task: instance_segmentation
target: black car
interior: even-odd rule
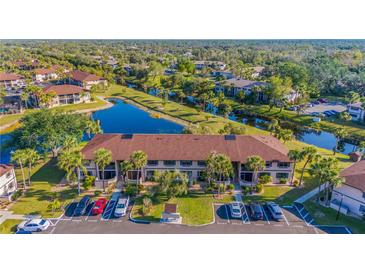
[[[92,201],[90,197],[91,196],[86,195],[80,200],[76,207],[74,212],[74,216],[79,216],[84,215],[86,210],[88,206],[91,202]]]
[[[263,213],[261,205],[258,203],[252,203],[250,204],[251,218],[252,218],[256,220],[263,220]]]

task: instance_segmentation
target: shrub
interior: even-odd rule
[[[234,184],[230,184],[226,186],[226,190],[232,192],[234,189]]]
[[[84,189],[87,190],[91,188],[95,181],[95,177],[93,176],[86,175],[84,179],[83,186]]]
[[[300,186],[300,182],[298,180],[294,180],[293,183],[294,188],[295,187],[299,187]]]
[[[251,187],[247,186],[242,186],[242,191],[244,195],[246,195],[251,192]]]
[[[280,184],[286,184],[287,183],[287,179],[283,178],[282,177],[279,181]]]
[[[61,202],[57,199],[55,199],[48,205],[48,209],[53,212],[58,211],[61,207]]]
[[[260,176],[258,180],[260,184],[267,184],[272,182],[272,177],[269,175],[265,174],[265,175]]]
[[[257,193],[261,193],[264,187],[264,185],[262,184],[257,184],[255,188],[255,189]]]
[[[125,193],[130,196],[135,196],[137,193],[137,186],[132,184],[128,184],[125,188]]]
[[[102,191],[98,190],[95,190],[94,193],[95,198],[96,197],[100,195],[101,195]]]
[[[18,190],[12,195],[11,199],[12,201],[16,201],[23,193],[23,190],[20,189]]]
[[[208,194],[212,193],[213,192],[213,188],[210,186],[209,186],[205,188],[205,193]]]
[[[144,185],[140,184],[138,184],[138,191],[140,192],[144,190]]]
[[[220,193],[224,193],[225,192],[225,188],[226,188],[225,184],[219,184],[219,191]]]

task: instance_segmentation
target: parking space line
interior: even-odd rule
[[[95,202],[93,202],[92,204],[91,202],[90,210],[87,215],[85,219],[85,221],[87,221],[92,212],[93,207]]]
[[[282,212],[283,217],[285,221],[288,226],[290,225],[283,211],[284,210],[281,210]]]
[[[243,215],[242,218],[243,223],[248,224],[250,224],[251,223],[249,217],[248,212],[247,212],[245,204],[242,202],[246,217],[247,218],[243,219],[244,217]]]
[[[52,227],[54,228],[50,231],[50,234],[53,234],[54,230],[55,232],[56,227]]]
[[[227,221],[229,223],[230,223],[229,212],[228,211],[226,203],[224,206],[226,211]]]
[[[263,212],[265,218],[268,224],[270,224],[270,222],[266,214],[264,207],[260,204],[260,206]]]

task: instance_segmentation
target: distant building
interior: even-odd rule
[[[241,91],[245,92],[246,95],[249,95],[254,87],[263,87],[267,85],[267,83],[242,79],[240,78],[231,78],[221,83],[217,83],[215,89],[218,92],[224,92],[225,95],[229,97],[234,97]],[[260,101],[261,96],[263,100],[263,94],[258,96]]]
[[[225,70],[226,68],[226,64],[224,62],[218,61],[196,61],[194,62],[195,66],[195,69],[200,70],[204,69],[205,68],[209,68],[221,70]]]
[[[341,176],[346,180],[343,185],[334,189],[331,200],[331,207],[338,210],[341,205],[341,212],[347,214],[353,214],[359,216],[363,216],[365,213],[365,159],[358,162],[345,169],[341,172]]]
[[[42,68],[34,69],[33,72],[34,74],[33,79],[38,82],[42,82],[47,81],[54,80],[58,78],[58,76],[56,72],[57,68],[58,67],[54,66],[50,68]]]
[[[72,104],[85,103],[90,102],[90,92],[85,90],[81,87],[73,85],[53,85],[45,88],[43,92],[48,93],[54,92],[56,95],[52,102],[51,101],[50,107],[58,106],[61,105]]]
[[[255,66],[257,67],[253,67],[253,71],[255,72],[252,73],[252,77],[254,78],[258,78],[257,77],[261,76],[262,72],[264,71],[265,67],[259,66]]]
[[[39,65],[39,61],[37,60],[32,60],[28,62],[28,61],[21,60],[19,61],[15,61],[13,64],[20,70],[31,70],[37,68]]]
[[[13,193],[17,190],[17,183],[13,165],[1,164],[0,165],[0,197],[5,198],[3,197],[10,198]]]
[[[356,121],[360,121],[364,122],[365,120],[365,110],[362,106],[362,103],[360,102],[356,102],[358,103],[349,104],[347,105],[347,109],[348,113],[352,116],[352,120]]]
[[[8,90],[11,89],[21,88],[25,86],[25,79],[23,76],[13,73],[0,73],[0,85],[6,87],[4,88]]]
[[[107,86],[107,81],[106,79],[96,75],[86,72],[78,70],[73,70],[75,71],[70,72],[70,83],[76,85],[80,86],[87,90],[90,90],[93,85],[97,85],[100,84],[106,86]]]
[[[216,71],[212,71],[211,74],[214,78],[215,77],[221,76],[227,78],[225,79],[230,79],[234,78],[234,77],[233,73],[229,71],[225,71],[215,70]]]

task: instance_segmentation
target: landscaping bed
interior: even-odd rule
[[[171,203],[176,203],[178,206],[177,212],[181,215],[183,224],[192,225],[199,225],[206,224],[212,222],[214,218],[213,207],[213,203],[228,203],[234,200],[233,196],[228,194],[222,195],[222,199],[215,199],[212,194],[206,194],[202,192],[192,192],[185,196],[173,198],[169,200],[164,196],[160,195],[151,199],[153,204],[149,213],[143,216],[142,209],[142,203],[143,197],[137,198],[133,207],[132,212],[132,218],[138,220],[142,220],[154,222],[159,222],[166,202]]]
[[[23,220],[7,219],[1,224],[0,225],[0,234],[8,234],[15,233],[17,231],[17,227],[22,221]]]

